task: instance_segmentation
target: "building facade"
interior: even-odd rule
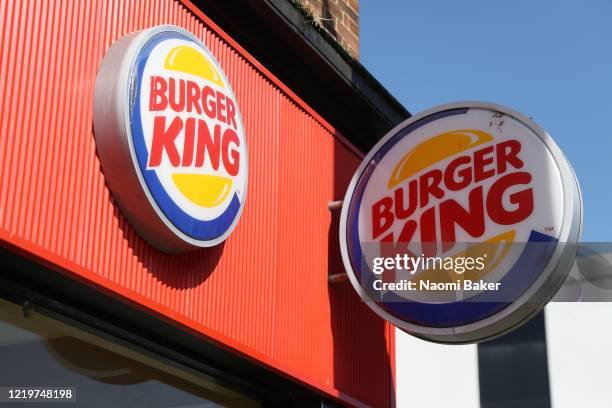
[[[1,384],[24,387],[32,384],[74,388],[77,402],[85,406],[183,406],[209,403],[213,406],[395,406],[395,330],[366,307],[347,283],[330,283],[329,276],[342,273],[337,234],[338,213],[328,208],[329,202],[341,200],[364,151],[392,126],[409,115],[353,57],[358,57],[358,7],[356,1],[311,2],[308,7],[284,1],[194,2],[185,0],[125,1],[102,0],[96,1],[2,1],[0,6],[2,67],[0,78],[2,113],[0,128],[0,308],[1,332],[0,351],[11,370],[3,371]],[[224,244],[177,255],[160,252],[143,240],[125,218],[108,188],[97,153],[92,111],[94,84],[100,64],[108,48],[124,35],[162,24],[173,24],[192,33],[209,48],[227,75],[239,104],[249,150],[249,192],[240,222]],[[322,6],[323,29],[309,22],[313,16],[305,11]]]

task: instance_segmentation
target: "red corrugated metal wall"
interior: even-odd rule
[[[328,201],[341,198],[360,159],[325,122],[189,3],[171,0],[137,1],[14,1],[0,0],[0,62],[0,240],[13,247],[23,249],[56,265],[62,269],[137,302],[155,312],[171,318],[322,391],[356,405],[393,406],[393,331],[358,300],[347,282],[329,286],[326,275],[343,271],[337,243],[337,222],[327,209]],[[159,24],[176,24],[200,37],[218,59],[233,87],[243,116],[249,150],[249,189],[245,209],[237,228],[223,246],[182,255],[166,255],[151,248],[131,229],[111,200],[96,154],[92,128],[92,92],[98,65],[111,43],[125,34]]]

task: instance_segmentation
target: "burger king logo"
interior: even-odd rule
[[[340,237],[344,263],[353,286],[372,309],[402,329],[431,341],[457,343],[479,341],[501,334],[523,323],[540,310],[559,288],[573,261],[572,247],[578,240],[582,220],[579,188],[571,166],[549,135],[528,118],[505,107],[484,103],[459,103],[435,108],[402,123],[383,138],[366,157],[353,178],[343,204]]]
[[[216,245],[226,239],[238,222],[246,198],[248,161],[246,141],[238,104],[229,82],[219,64],[207,48],[191,33],[174,26],[162,26],[126,36],[113,45],[103,60],[97,80],[94,101],[94,127],[99,157],[110,188],[123,213],[145,239],[160,249],[171,252],[180,252],[196,248]]]

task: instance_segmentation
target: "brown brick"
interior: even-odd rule
[[[358,58],[359,54],[359,16],[358,12],[359,8],[358,0],[301,0],[303,4],[315,11],[316,17],[324,20],[319,20],[320,24],[334,37],[339,44],[349,52],[353,57]]]
[[[351,20],[350,20],[349,24],[349,28],[358,38],[359,36],[359,26],[355,21]]]
[[[338,31],[338,35],[343,39],[349,42],[352,38],[353,39],[358,42],[358,33],[355,33],[350,30],[342,25],[337,26]]]

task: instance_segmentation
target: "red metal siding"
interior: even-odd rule
[[[3,63],[0,79],[0,242],[28,253],[72,275],[138,303],[266,365],[354,405],[393,406],[393,331],[358,300],[347,282],[329,286],[326,275],[343,270],[337,243],[337,223],[327,209],[327,201],[342,198],[352,172],[360,161],[359,155],[322,119],[188,2],[170,0],[140,1],[14,1],[0,0],[0,59]],[[223,66],[239,102],[249,146],[249,188],[245,209],[237,228],[223,246],[182,255],[168,255],[152,249],[132,229],[114,206],[100,169],[92,133],[92,92],[98,65],[111,43],[125,34],[159,24],[173,24],[184,27],[202,39]]]

